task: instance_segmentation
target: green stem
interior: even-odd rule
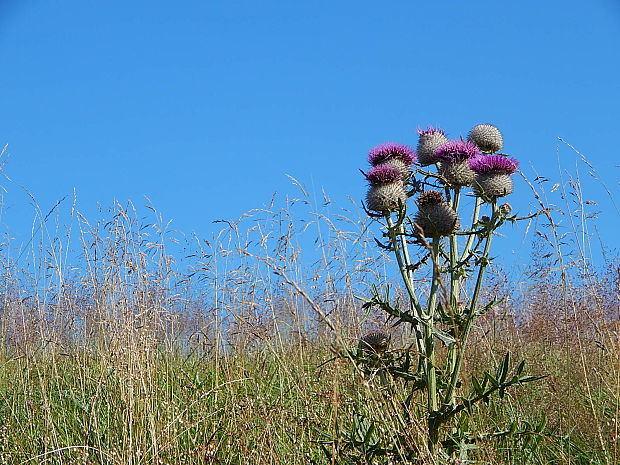
[[[472,225],[470,229],[471,231],[475,231],[474,230],[479,218],[479,214],[481,206],[483,202],[481,198],[477,196],[475,202],[475,204],[472,219]],[[469,253],[475,239],[475,234],[469,235],[466,243],[463,252],[459,261],[462,262],[465,260]]]
[[[389,213],[385,216],[388,226],[388,233],[397,261],[401,275],[409,296],[412,305],[416,311],[418,318],[423,313],[413,285],[413,273],[410,267],[410,261],[404,233],[404,229],[402,221],[395,225]]]
[[[440,279],[440,267],[438,262],[439,248],[439,237],[434,237],[432,247],[433,273],[433,279],[428,304],[426,319],[424,326],[425,352],[426,357],[425,362],[425,371],[427,386],[427,405],[429,440],[429,447],[432,453],[436,448],[439,440],[438,431],[439,425],[436,419],[438,408],[438,396],[435,364],[434,343],[433,329],[434,325],[434,316],[436,308]]]
[[[458,240],[457,236],[453,234],[450,238],[450,297],[448,313],[451,318],[451,326],[456,327],[454,316],[459,313],[460,287],[460,279],[457,272],[458,248]],[[456,349],[455,344],[451,344],[448,349],[446,373],[451,373],[454,368],[456,360]],[[459,202],[460,198],[460,188],[456,187],[454,195],[453,209],[458,213]]]
[[[488,264],[488,258],[497,216],[497,206],[495,198],[492,202],[492,211],[493,211],[491,223],[485,233],[485,244],[479,267],[476,281],[469,308],[465,319],[463,325],[460,336],[458,339],[456,353],[449,380],[448,387],[443,400],[443,405],[453,405],[456,385],[459,377],[468,336],[474,319],[478,299],[482,285],[485,271]]]
[[[450,274],[451,278],[450,295],[450,308],[454,314],[458,311],[458,307],[460,282],[456,269],[458,253],[458,243],[457,236],[453,234],[450,237]],[[458,213],[460,194],[460,188],[456,186],[454,193],[452,209]]]

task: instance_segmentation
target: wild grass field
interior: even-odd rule
[[[373,242],[378,233],[354,199],[346,208],[334,206],[326,196],[318,202],[302,192],[297,198],[278,199],[233,221],[220,222],[221,230],[207,238],[171,231],[158,211],[117,204],[101,219],[91,221],[71,206],[64,217],[57,212],[39,212],[31,243],[22,256],[15,253],[9,240],[3,244],[0,285],[0,464],[246,464],[415,463],[398,459],[399,449],[420,449],[419,463],[439,463],[425,453],[425,425],[420,398],[413,398],[411,418],[402,419],[398,398],[390,396],[390,382],[363,370],[343,354],[344,348],[355,348],[364,332],[378,328],[392,333],[391,351],[407,345],[412,335],[388,324],[380,311],[362,311],[359,296],[367,296],[371,286],[394,283],[393,260]],[[466,420],[479,437],[472,445],[471,464],[620,464],[620,366],[619,321],[620,265],[610,254],[605,263],[591,263],[578,227],[564,229],[553,217],[585,218],[582,200],[573,205],[549,207],[550,216],[530,222],[531,255],[525,278],[517,282],[496,261],[483,288],[483,300],[499,295],[509,298],[481,319],[473,330],[464,365],[464,380],[495,366],[508,350],[515,360],[525,360],[528,373],[546,378],[511,389],[503,400],[477,404]],[[369,459],[364,449],[382,450],[392,446],[391,452]]]

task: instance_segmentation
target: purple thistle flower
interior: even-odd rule
[[[386,164],[382,164],[373,167],[369,172],[365,175],[368,181],[373,185],[391,183],[402,179],[402,172],[397,168]]]
[[[460,139],[458,140],[449,141],[438,147],[435,152],[437,160],[448,163],[452,163],[467,160],[477,156],[481,155],[479,148],[474,143]]]
[[[418,127],[417,131],[420,136],[424,135],[433,134],[440,134],[445,136],[445,133],[443,129],[438,128],[434,128],[434,127],[429,125],[427,129],[425,130],[424,130],[420,127]]]
[[[368,157],[370,164],[374,166],[378,165],[392,158],[400,160],[407,166],[411,166],[416,159],[416,152],[407,145],[390,142],[387,142],[374,147],[370,151]]]
[[[516,159],[507,157],[500,155],[492,155],[484,156],[480,155],[469,160],[468,163],[471,169],[478,174],[504,174],[508,175],[513,174],[517,170],[519,163]]]

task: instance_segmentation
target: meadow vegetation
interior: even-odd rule
[[[389,395],[393,381],[363,368],[346,355],[367,331],[378,328],[391,334],[390,352],[412,344],[412,332],[390,324],[381,310],[360,308],[374,286],[392,285],[393,296],[404,296],[391,255],[376,245],[375,238],[384,239],[354,198],[348,208],[336,207],[325,194],[317,201],[299,186],[300,195],[273,201],[234,220],[220,222],[221,230],[207,238],[174,232],[151,206],[147,218],[131,204],[117,204],[100,220],[88,220],[72,205],[66,217],[55,217],[60,209],[38,213],[31,244],[19,255],[8,240],[4,243],[0,271],[0,463],[99,464],[219,464],[440,463],[428,455],[425,399],[412,399],[411,416],[404,421],[399,400]],[[514,360],[527,360],[527,373],[546,378],[509,389],[502,401],[477,402],[463,419],[477,438],[469,455],[472,464],[616,464],[620,462],[620,327],[619,318],[620,268],[614,255],[595,265],[589,256],[586,222],[593,222],[577,181],[561,185],[566,204],[548,204],[549,181],[540,179],[532,181],[533,195],[548,214],[530,220],[527,227],[532,245],[527,273],[518,281],[495,260],[479,296],[483,304],[498,296],[507,298],[476,320],[463,361],[463,381],[497,367],[509,350]],[[419,450],[418,462],[399,460],[399,450]]]

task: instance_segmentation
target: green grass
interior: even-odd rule
[[[342,358],[318,367],[332,356],[328,351],[305,347],[269,347],[249,353],[210,354],[182,356],[137,346],[118,355],[95,350],[63,355],[46,352],[29,356],[2,359],[0,375],[0,463],[109,464],[291,464],[328,463],[318,443],[351,429],[355,411],[377,425],[377,440],[388,440],[399,435],[423,450],[424,434],[422,414],[404,427],[395,405],[377,380],[362,379]],[[549,418],[547,427],[534,439],[529,435],[506,439],[481,441],[475,456],[482,463],[581,464],[590,463],[611,464],[611,454],[618,454],[611,423],[617,416],[618,393],[601,384],[593,394],[580,389],[566,391],[566,377],[580,378],[580,367],[561,359],[562,351],[550,354],[537,369],[550,374],[546,381],[515,388],[507,402],[478,407],[469,420],[479,432],[502,430],[516,418],[520,430],[527,422],[538,426],[545,413]],[[600,358],[597,370],[619,361],[617,352]],[[604,441],[599,441],[594,422],[600,423]],[[558,368],[564,364],[575,368],[572,374]]]

